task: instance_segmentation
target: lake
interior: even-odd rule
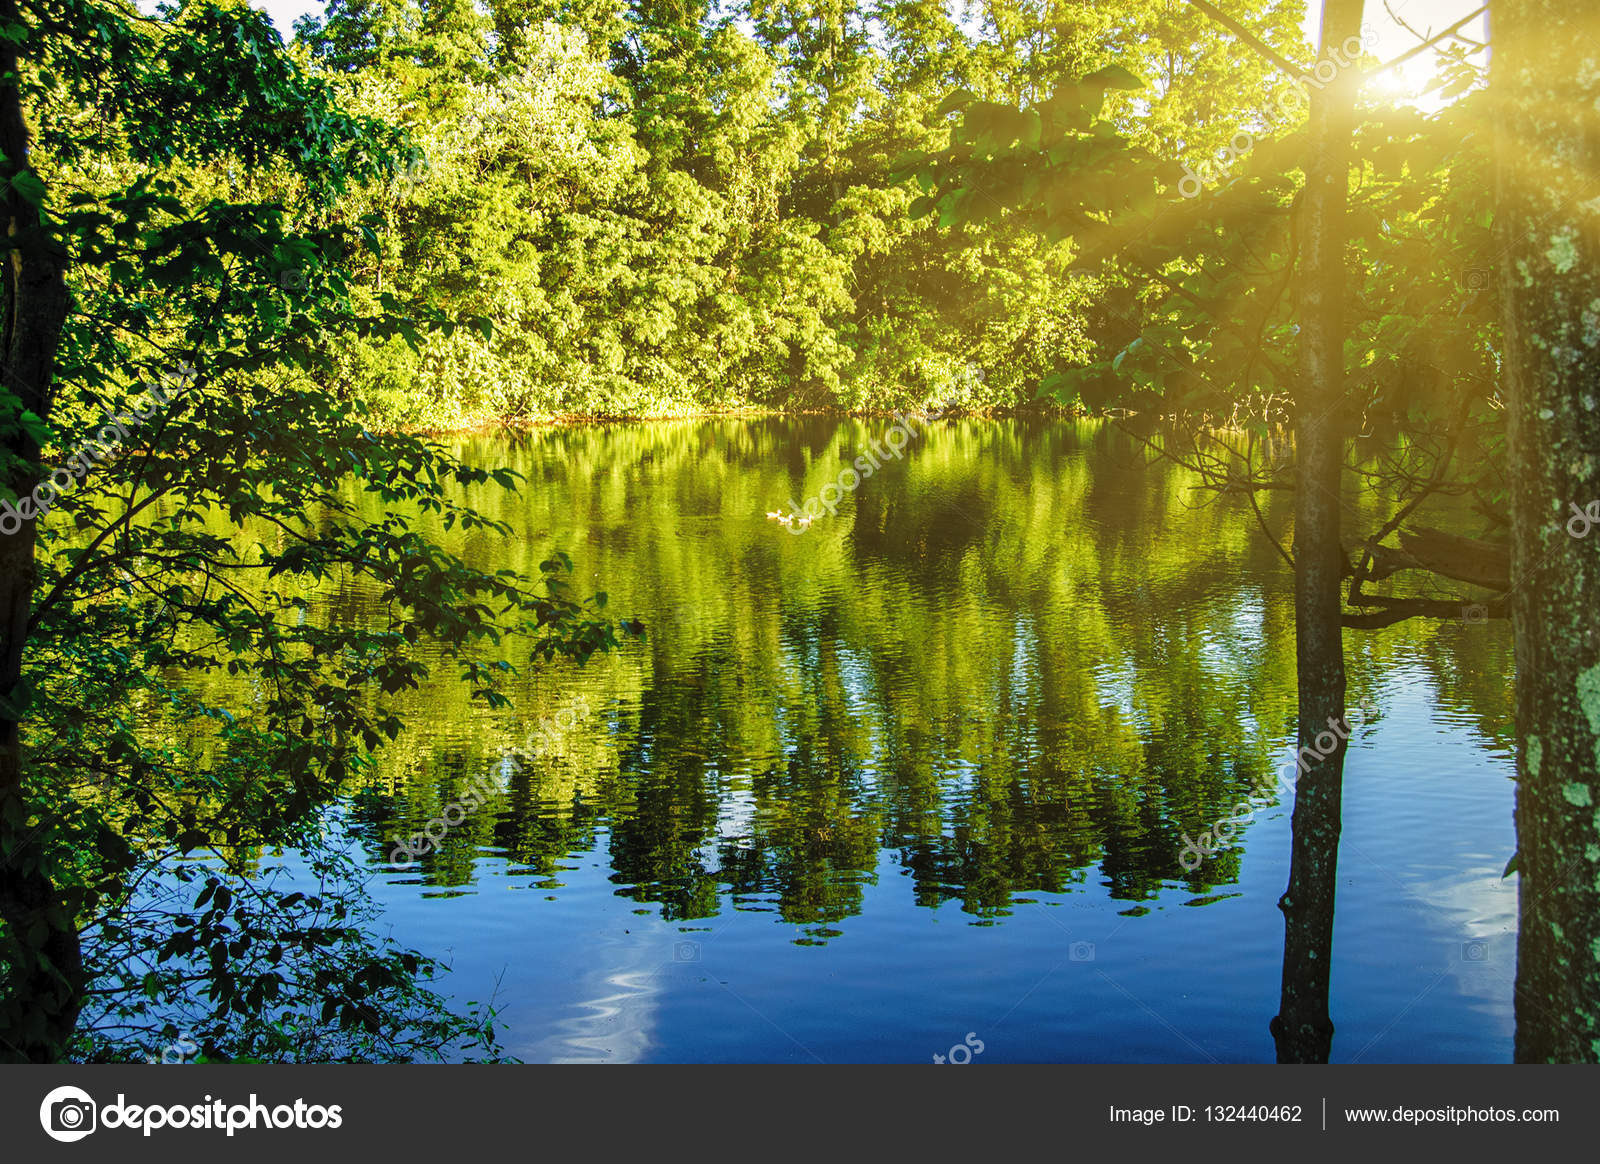
[[[532,570],[558,546],[573,555],[579,592],[608,591],[610,614],[644,620],[647,637],[588,665],[527,672],[514,687],[515,712],[469,704],[446,665],[406,706],[413,724],[348,801],[394,938],[450,962],[447,988],[460,999],[495,998],[510,1053],[528,1061],[1271,1061],[1280,974],[1292,803],[1250,794],[1288,755],[1295,707],[1291,576],[1243,499],[1195,491],[1196,481],[1108,424],[949,418],[918,428],[866,478],[802,531],[765,517],[813,497],[886,439],[891,418],[797,418],[582,426],[459,443],[468,460],[512,466],[528,479],[519,497],[485,490],[470,498],[518,531],[509,542],[479,531],[438,535],[477,564]],[[1510,628],[1467,618],[1345,633],[1355,727],[1348,756],[1332,983],[1335,1062],[1510,1060],[1517,892],[1500,874],[1514,849]],[[1230,838],[1188,869],[1184,845],[1230,815],[1242,818]],[[329,594],[331,617],[379,618],[362,592]],[[1280,534],[1290,523],[1292,497],[1267,494],[1263,517]],[[1386,514],[1353,497],[1347,525],[1364,533]],[[444,818],[413,862],[394,847]]]

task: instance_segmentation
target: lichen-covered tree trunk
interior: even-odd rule
[[[1341,589],[1344,561],[1340,547],[1343,441],[1344,243],[1355,70],[1343,69],[1333,83],[1311,93],[1306,182],[1299,209],[1298,312],[1300,323],[1296,401],[1297,482],[1294,536],[1299,746],[1310,759],[1296,786],[1289,884],[1279,904],[1286,922],[1280,1012],[1271,1025],[1280,1062],[1327,1062],[1333,1033],[1328,1001],[1345,746],[1342,737],[1328,753],[1317,752],[1314,740],[1344,718],[1345,681],[1341,619]],[[1349,38],[1360,36],[1363,0],[1328,0],[1323,13],[1321,52],[1337,52]]]
[[[84,983],[81,951],[75,920],[50,876],[24,797],[19,705],[25,700],[20,685],[34,586],[35,524],[26,520],[13,532],[0,531],[0,710],[0,916],[6,924],[4,996],[0,998],[0,1023],[9,1034],[0,1047],[0,1059],[50,1060],[59,1057],[76,1024]],[[16,79],[19,65],[16,39],[9,37],[0,43],[0,170],[6,180],[3,204],[11,247],[0,276],[0,386],[19,408],[47,418],[58,343],[68,306],[63,249],[44,224],[20,177],[29,175],[29,132]],[[13,419],[5,441],[4,484],[19,497],[31,490],[38,479],[40,450],[30,434]],[[13,29],[24,28],[16,0],[0,0],[0,22]]]
[[[1496,7],[1492,90],[1497,96],[1498,199],[1510,449],[1518,765],[1517,820],[1520,913],[1516,1000],[1516,1058],[1524,1062],[1600,1061],[1600,651],[1600,527],[1589,529],[1581,512],[1600,497],[1600,200],[1600,11],[1572,0],[1512,0]]]

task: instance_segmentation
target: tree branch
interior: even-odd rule
[[[1371,613],[1343,613],[1340,624],[1346,628],[1365,629],[1379,629],[1416,617],[1425,617],[1443,620],[1458,620],[1468,623],[1485,622],[1491,619],[1509,619],[1509,605],[1503,600],[1475,603],[1440,599],[1371,597],[1357,594],[1348,599],[1351,605],[1371,609]]]
[[[1475,11],[1462,18],[1437,35],[1407,51],[1390,61],[1382,64],[1364,74],[1361,79],[1361,84],[1366,84],[1379,75],[1417,56],[1443,41],[1454,37],[1458,30],[1473,20],[1485,14],[1490,6],[1486,4]]]
[[[1278,53],[1236,20],[1205,0],[1187,0],[1191,5],[1222,25],[1293,80],[1304,83],[1311,77],[1306,71]]]

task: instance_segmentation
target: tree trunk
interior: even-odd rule
[[[1289,884],[1279,903],[1286,924],[1280,1010],[1271,1025],[1279,1062],[1327,1062],[1334,1032],[1328,1002],[1345,743],[1341,732],[1329,752],[1318,752],[1314,740],[1344,721],[1345,678],[1341,621],[1341,586],[1345,565],[1341,539],[1344,251],[1349,155],[1357,70],[1346,67],[1326,86],[1310,93],[1306,183],[1299,210],[1298,312],[1301,327],[1297,357],[1296,430],[1298,469],[1294,541],[1299,746],[1307,760],[1296,785]],[[1347,39],[1360,36],[1363,0],[1329,0],[1324,7],[1320,55],[1338,60]]]
[[[24,792],[19,704],[23,704],[22,667],[35,580],[35,522],[25,519],[13,533],[0,530],[0,698],[0,918],[5,922],[9,997],[0,1001],[0,1057],[42,1061],[59,1058],[75,1026],[84,988],[82,955],[75,920],[49,874],[48,852],[28,823],[29,810]],[[19,64],[15,39],[0,40],[0,169],[6,179],[4,204],[12,248],[0,277],[3,311],[0,315],[0,390],[42,419],[48,418],[57,348],[68,305],[64,250],[42,223],[38,210],[11,179],[29,172],[30,137],[16,80]],[[12,464],[4,484],[21,499],[40,478],[40,449],[29,434],[19,428],[4,440]],[[0,0],[0,22],[14,27],[23,23],[15,0]]]
[[[1520,914],[1516,998],[1516,1060],[1523,1062],[1600,1061],[1600,651],[1600,534],[1583,511],[1600,498],[1600,212],[1592,198],[1600,163],[1600,19],[1592,6],[1564,0],[1511,0],[1497,10],[1493,87],[1497,103],[1497,184],[1510,458],[1513,586],[1510,602],[1516,637],[1517,822]]]

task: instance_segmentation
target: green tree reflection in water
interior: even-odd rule
[[[528,476],[521,513],[491,498],[489,512],[527,531],[510,561],[503,544],[439,532],[477,564],[531,569],[557,544],[611,588],[611,609],[647,622],[648,643],[578,671],[552,668],[517,691],[514,714],[468,705],[447,681],[414,694],[413,716],[435,729],[398,745],[354,796],[377,862],[487,771],[499,790],[408,872],[436,894],[468,891],[485,856],[507,859],[555,896],[575,854],[605,851],[617,892],[673,922],[710,918],[727,909],[770,911],[804,943],[828,940],[862,909],[864,890],[896,865],[919,905],[950,903],[988,925],[1030,894],[1068,894],[1096,881],[1131,911],[1176,885],[1201,903],[1225,896],[1250,845],[1249,826],[1190,873],[1178,861],[1185,843],[1225,817],[1281,764],[1294,708],[1292,605],[1276,564],[1243,504],[1198,493],[1181,470],[1143,462],[1134,443],[1103,424],[943,420],[803,535],[790,534],[762,514],[815,493],[890,424],[886,419],[806,419],[644,423],[551,430],[479,452]],[[1406,625],[1364,637],[1352,653],[1352,697],[1363,701],[1406,636],[1439,635],[1431,683],[1477,693],[1485,727],[1506,722],[1498,640]],[[319,604],[323,618],[378,617],[355,592]],[[530,733],[557,714],[573,726],[530,750]]]

